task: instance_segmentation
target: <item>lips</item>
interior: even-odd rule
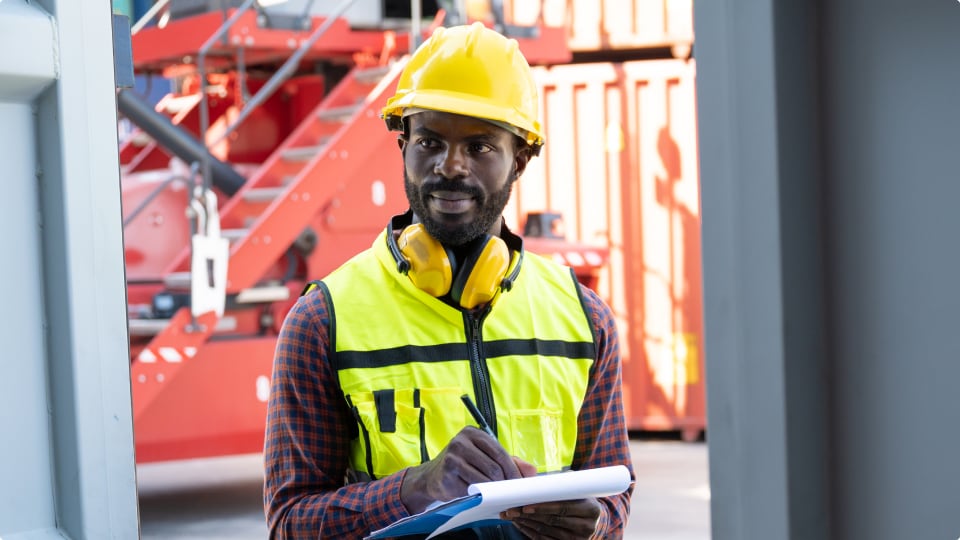
[[[435,210],[442,213],[462,213],[468,211],[474,207],[475,203],[475,199],[473,194],[455,191],[433,191],[428,196],[428,204]]]

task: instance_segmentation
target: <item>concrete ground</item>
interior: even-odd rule
[[[261,504],[262,460],[260,454],[231,457],[138,465],[141,530],[143,540],[264,540],[267,536]],[[674,441],[635,441],[631,445],[637,482],[632,499],[631,515],[624,538],[630,540],[709,540],[709,487],[707,473],[707,448],[705,443],[689,443]]]

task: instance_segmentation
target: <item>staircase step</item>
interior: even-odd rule
[[[322,145],[288,148],[282,151],[282,158],[288,161],[299,162],[308,161],[322,151],[325,145],[321,144]]]
[[[170,325],[170,319],[129,319],[128,323],[129,333],[132,336],[153,336],[158,334]],[[235,330],[237,326],[236,318],[231,316],[226,316],[219,319],[215,328],[214,332],[227,332]]]
[[[232,242],[239,240],[247,236],[249,232],[249,228],[231,228],[227,229],[221,229],[221,237],[226,239]]]
[[[270,187],[252,188],[243,193],[243,199],[248,202],[269,202],[275,200],[287,188],[284,186],[276,186]]]
[[[245,289],[239,292],[236,298],[236,302],[240,304],[263,303],[268,303],[287,300],[290,296],[290,290],[286,287],[282,285],[277,285],[273,286],[264,286]]]
[[[191,274],[187,271],[182,272],[174,272],[167,275],[163,278],[164,285],[167,289],[176,290],[189,290],[191,285]]]
[[[378,82],[389,73],[391,66],[387,65],[388,66],[378,66],[367,68],[360,68],[354,71],[354,79],[363,84],[374,84]]]
[[[345,122],[351,118],[360,108],[362,104],[347,105],[349,106],[334,107],[323,109],[317,112],[317,117],[321,120],[332,122]]]
[[[130,319],[128,322],[128,328],[130,336],[150,336],[158,334],[169,324],[170,319]]]
[[[191,286],[191,273],[188,271],[182,271],[180,272],[173,272],[167,275],[163,278],[163,282],[166,289],[176,291],[189,291]],[[221,231],[221,236],[231,241],[235,241],[248,235],[249,229],[225,229]]]
[[[145,303],[143,304],[128,304],[127,314],[129,318],[135,318],[143,316],[150,316],[148,315],[152,310],[152,305],[149,303]]]

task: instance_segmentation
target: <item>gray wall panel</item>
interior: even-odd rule
[[[55,522],[52,501],[47,377],[43,331],[43,314],[39,300],[42,294],[38,196],[35,160],[36,155],[34,117],[29,104],[0,102],[0,147],[5,152],[3,209],[0,213],[0,231],[4,231],[2,245],[9,258],[4,265],[0,289],[6,314],[0,327],[0,430],[3,436],[0,464],[0,534],[53,527]]]
[[[696,3],[699,114],[713,531],[715,540],[776,538],[861,540],[952,539],[960,537],[960,333],[960,249],[958,245],[960,188],[960,4],[950,0],[869,0],[803,1],[710,0]]]
[[[849,0],[825,3],[824,105],[827,208],[832,235],[828,253],[833,325],[834,443],[838,539],[957,538],[960,534],[960,392],[956,389],[960,380],[960,250],[957,239],[960,226],[960,57],[960,3],[948,1],[907,2]]]
[[[0,430],[4,446],[0,453],[0,533],[5,540],[75,539],[80,540],[132,539],[138,534],[120,202],[110,2],[70,0],[0,0],[0,150],[3,166],[4,197],[0,198],[0,220],[6,259],[0,283],[6,313],[0,331]]]
[[[774,67],[773,1],[738,3],[733,0],[721,0],[697,3],[697,91],[700,138],[705,308],[712,522],[713,538],[736,540],[788,537],[789,498],[783,487],[787,481],[787,434],[785,402],[785,350],[779,204],[780,193]],[[708,21],[702,32],[699,22]]]

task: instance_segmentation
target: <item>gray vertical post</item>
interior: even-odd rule
[[[29,3],[19,0],[3,0],[0,5],[0,93],[0,153],[4,166],[1,220],[7,259],[0,284],[7,314],[0,328],[0,432],[6,434],[0,456],[0,534],[5,540],[55,538],[96,539],[126,539],[138,537],[123,263],[110,3],[90,5],[72,0],[51,0]]]
[[[955,0],[912,2],[889,0],[846,0],[821,3],[823,56],[825,200],[831,232],[827,245],[831,316],[831,381],[835,389],[832,406],[836,539],[960,539],[960,225],[960,4]]]
[[[910,3],[893,0],[778,1],[712,0],[696,4],[699,126],[701,150],[712,511],[715,538],[855,539],[960,538],[960,431],[957,420],[960,409],[960,316],[960,250],[956,249],[960,220],[960,152],[957,148],[960,122],[960,5],[952,1]]]
[[[713,536],[715,540],[802,539],[821,540],[830,538],[828,432],[825,342],[820,218],[820,161],[818,136],[817,3],[800,0],[709,0],[695,5],[698,109],[701,167],[707,381]]]

